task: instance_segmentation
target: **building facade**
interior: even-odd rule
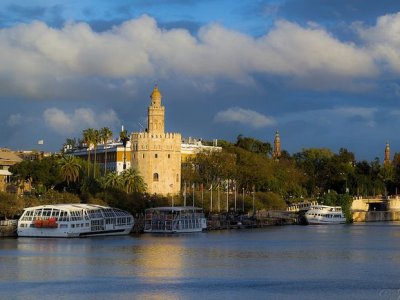
[[[4,192],[5,191],[6,191],[11,178],[12,174],[9,170],[10,167],[17,163],[21,162],[23,160],[19,156],[7,149],[0,149],[0,191]]]
[[[156,85],[151,95],[151,102],[148,108],[148,124],[146,132],[131,133],[131,167],[137,169],[147,185],[147,193],[152,194],[171,195],[179,193],[181,188],[181,133],[166,133],[164,129],[165,127],[165,109],[161,101],[162,97]]]
[[[95,156],[95,151],[93,147],[87,148],[78,149],[74,149],[70,151],[66,150],[64,152],[81,158],[84,160],[88,160],[89,151],[90,153],[90,160],[93,164],[96,156],[96,163],[100,171],[103,172],[104,168],[105,160],[105,155],[107,155],[107,161],[106,168],[107,172],[117,172],[119,175],[124,169],[124,161],[126,165],[126,169],[130,168],[131,162],[131,157],[130,142],[128,141],[125,149],[122,142],[114,141],[110,141],[107,145],[101,144],[97,146]]]

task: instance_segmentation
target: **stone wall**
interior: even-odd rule
[[[353,221],[356,222],[372,222],[393,221],[400,221],[400,211],[353,211],[352,215],[353,217]]]

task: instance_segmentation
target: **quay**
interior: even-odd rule
[[[214,213],[207,215],[207,230],[222,230],[235,229],[256,228],[260,228],[268,226],[285,225],[289,225],[298,224],[298,218],[296,214],[292,212],[282,211],[264,211],[257,211],[254,215],[250,214],[218,213]],[[140,214],[136,214],[134,217],[135,222],[131,233],[142,233],[144,229],[144,215]]]
[[[396,221],[400,221],[400,197],[396,196],[380,197],[368,197],[364,198],[359,196],[358,197],[354,197],[351,208],[353,221],[356,222],[373,222]]]
[[[1,220],[0,223],[0,237],[16,237],[17,235],[17,220]]]

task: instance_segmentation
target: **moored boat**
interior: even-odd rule
[[[180,206],[178,207],[159,207],[147,209],[145,213],[145,217],[144,232],[161,233],[180,233],[199,232],[207,228],[207,221],[201,208],[186,206]]]
[[[346,223],[346,219],[344,215],[340,206],[332,206],[316,205],[312,205],[310,209],[304,214],[308,224],[342,224]]]
[[[26,208],[18,221],[17,232],[18,236],[23,237],[77,237],[107,235],[120,235],[129,234],[132,229],[134,222],[133,216],[128,212],[115,208],[90,204],[56,204],[54,205],[44,205]]]

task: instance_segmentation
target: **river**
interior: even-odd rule
[[[165,236],[147,234],[126,236],[73,239],[48,239],[34,238],[0,239],[0,299],[207,299],[400,299],[400,223],[368,223],[349,225],[314,226],[273,226],[261,229],[231,230]]]

